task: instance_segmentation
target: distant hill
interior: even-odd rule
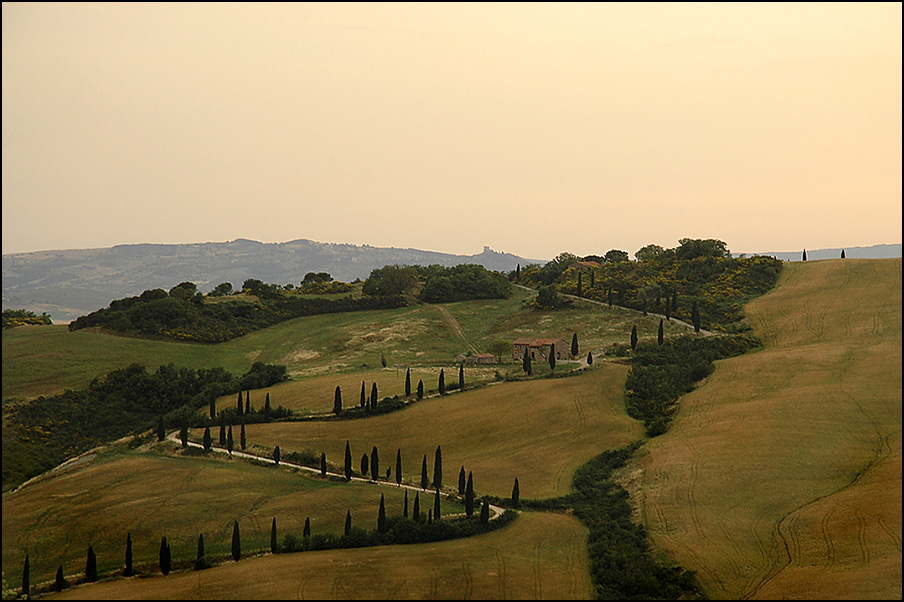
[[[846,258],[863,258],[878,259],[902,257],[902,244],[887,244],[864,247],[849,247],[844,249]],[[828,259],[838,259],[843,248],[830,248],[828,249],[807,249],[807,260]],[[785,252],[777,252],[773,251],[754,253],[745,253],[749,256],[756,255],[770,256],[785,261],[801,261],[803,249],[797,251]],[[732,254],[736,256],[741,254]]]
[[[2,308],[48,312],[56,323],[65,322],[107,306],[112,300],[139,294],[147,289],[160,288],[169,289],[183,281],[196,282],[199,290],[206,293],[220,283],[229,281],[237,289],[247,278],[255,278],[267,283],[298,284],[308,272],[327,272],[337,280],[348,281],[367,278],[371,270],[393,264],[450,266],[469,263],[479,264],[491,270],[512,271],[518,264],[543,263],[547,260],[531,260],[485,247],[481,253],[468,256],[420,250],[324,243],[301,239],[282,243],[265,243],[244,239],[221,243],[117,245],[111,248],[45,251],[2,255]]]

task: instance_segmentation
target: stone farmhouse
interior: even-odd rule
[[[531,360],[542,359],[547,359],[552,346],[554,346],[556,359],[573,359],[570,352],[570,345],[561,339],[553,338],[519,338],[513,342],[513,359],[523,359],[525,353],[529,353]]]

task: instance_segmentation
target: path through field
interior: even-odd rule
[[[902,441],[901,260],[844,260],[786,264],[777,289],[747,305],[746,311],[766,349],[720,362],[707,382],[681,400],[681,409],[670,432],[649,442],[636,464],[642,467],[641,510],[652,540],[685,567],[697,570],[711,598],[902,598],[901,497]]]

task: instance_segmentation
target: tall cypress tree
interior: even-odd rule
[[[237,412],[239,416],[243,416],[244,415],[243,406],[242,393],[243,392],[239,391],[237,401]]]
[[[371,454],[370,465],[371,477],[374,481],[378,480],[380,475],[379,470],[379,461],[378,450],[376,446],[373,446]]]
[[[440,371],[438,386],[440,395],[445,395],[445,388],[444,369],[441,368],[441,373]]]
[[[234,441],[231,423],[228,428],[226,443],[226,447],[229,454],[232,454],[234,447]]]
[[[412,519],[416,522],[420,522],[420,509],[419,496],[419,492],[416,492],[415,501],[414,499],[413,506]]]
[[[441,446],[437,446],[435,453],[435,458],[433,475],[433,486],[439,491],[442,486],[442,457]]]
[[[250,400],[250,390],[248,390],[247,392],[246,390],[245,405],[245,414],[250,414],[252,409],[251,407]]]
[[[347,440],[345,452],[344,465],[344,474],[347,481],[350,481],[353,473],[352,462],[352,458],[349,441]]]
[[[692,321],[694,326],[695,332],[700,332],[701,325],[700,322],[700,316],[697,301],[695,300],[692,307]]]
[[[511,497],[512,504],[514,508],[518,508],[520,501],[520,494],[519,481],[516,476],[514,483],[513,489]]]
[[[421,483],[422,489],[426,490],[430,483],[427,468],[426,453],[423,457],[422,465],[421,478]]]
[[[215,399],[211,399],[209,405],[209,411],[210,419],[212,420],[215,418],[216,414],[216,401]]]
[[[156,433],[158,440],[158,442],[162,442],[165,438],[165,429],[164,425],[163,416],[161,415],[158,420],[157,426]]]
[[[378,383],[374,382],[371,389],[370,406],[372,410],[376,410],[378,405],[378,391],[377,384]]]
[[[200,560],[204,558],[206,554],[205,552],[205,548],[203,534],[202,532],[199,536],[197,546],[197,553],[196,560]]]
[[[240,440],[240,444],[243,451],[246,449],[246,442],[247,444],[246,438],[245,425],[243,421],[241,425]]]
[[[381,494],[380,505],[379,505],[377,525],[378,532],[383,533],[386,531],[386,520],[385,501],[384,496],[385,495]]]
[[[23,569],[22,580],[22,596],[25,598],[30,598],[30,565],[29,556],[26,552]]]
[[[467,516],[471,516],[474,511],[474,501],[475,495],[473,485],[473,474],[469,471],[465,494],[465,508]]]
[[[187,425],[184,421],[180,429],[180,439],[182,447],[185,448],[187,447],[188,437],[188,429]]]
[[[410,369],[409,367],[406,371],[405,389],[405,393],[406,397],[411,395],[411,386]]]
[[[280,452],[280,446],[276,445],[273,451],[272,457],[275,464],[278,465],[280,462],[281,455]]]
[[[171,569],[171,558],[169,545],[165,536],[163,536],[161,542],[159,552],[159,566],[163,575],[168,575]]]
[[[397,450],[396,467],[395,469],[396,473],[396,481],[399,486],[402,482],[402,465],[401,460],[400,449]]]
[[[55,580],[53,586],[53,591],[60,592],[64,589],[69,586],[68,582],[64,578],[63,566],[59,564],[56,574]]]
[[[344,530],[344,534],[346,537],[350,534],[352,526],[352,520],[350,510],[347,510],[347,514],[345,524]]]
[[[403,517],[408,517],[408,508],[409,504],[408,499],[408,492],[407,487],[404,492],[403,513]]]
[[[417,388],[417,396],[418,400],[422,400],[424,396],[424,386],[422,380],[419,380],[419,382]]]
[[[270,538],[270,548],[272,554],[278,554],[278,544],[276,520],[275,517],[272,520]]]
[[[549,365],[551,370],[554,370],[556,364],[555,349],[555,345],[551,343],[548,358]]]
[[[574,332],[571,344],[571,352],[572,358],[577,357],[579,353],[579,349],[577,336]]]
[[[440,519],[440,513],[441,509],[440,504],[440,496],[439,491],[436,491],[435,494],[433,512],[433,517],[436,521]]]
[[[362,456],[360,463],[362,475],[367,476],[369,469],[369,459],[370,461],[369,455],[365,452]]]
[[[366,400],[365,383],[366,382],[362,381],[360,399],[360,407],[365,409],[366,405]]]
[[[631,332],[630,341],[632,350],[635,350],[637,345],[638,340],[637,329],[636,325],[634,325]]]
[[[802,257],[802,261],[807,261],[807,254],[805,248],[803,251]]]
[[[128,531],[127,536],[125,558],[125,565],[123,573],[127,577],[133,575],[133,556],[132,541],[130,532]]]
[[[341,390],[340,386],[337,385],[334,396],[334,400],[333,413],[337,415],[341,413],[342,409],[342,405]]]
[[[459,377],[459,391],[463,391],[465,387],[464,375],[463,370],[463,363],[460,364]]]
[[[481,507],[480,518],[480,523],[486,525],[489,521],[489,504],[485,499]]]
[[[659,324],[658,332],[658,336],[657,340],[659,345],[663,345],[664,341],[664,330],[663,319],[660,319]]]
[[[530,377],[532,374],[532,367],[530,355],[528,351],[525,351],[525,355],[524,355],[522,368],[524,372],[526,372]]]
[[[310,517],[307,517],[303,528],[303,538],[307,539],[310,538],[311,534],[311,528]]]
[[[327,472],[327,464],[325,451],[321,453],[320,462],[320,468],[321,474],[322,476],[326,476]]]
[[[235,520],[232,538],[231,550],[232,556],[235,561],[239,561],[241,557],[241,548],[239,526],[237,520]]]
[[[464,495],[466,487],[466,476],[465,471],[463,466],[461,466],[458,483],[458,491],[460,495]]]
[[[269,391],[266,395],[264,409],[264,420],[269,423],[271,419],[271,411],[270,396]]]
[[[226,447],[226,430],[224,420],[221,414],[219,429],[219,436],[218,441],[220,447]]]
[[[87,554],[85,574],[85,578],[86,582],[92,582],[97,581],[98,577],[96,556],[92,546],[89,546]]]
[[[588,365],[592,365],[593,361],[592,351],[588,351],[587,360],[586,360]]]
[[[211,441],[210,428],[206,427],[204,432],[203,439],[203,447],[206,452],[208,452],[211,450],[212,442]]]
[[[845,250],[843,249],[842,248],[840,258],[843,259],[845,258]]]

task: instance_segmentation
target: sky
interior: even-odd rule
[[[650,243],[673,249],[681,238],[719,238],[734,252],[781,251],[902,242],[902,3],[439,4],[235,3],[3,3],[2,8],[2,253],[101,247],[134,243],[200,243],[246,238],[271,243],[298,239],[475,254],[484,247],[542,260],[565,251],[584,256],[618,248],[631,253]]]

